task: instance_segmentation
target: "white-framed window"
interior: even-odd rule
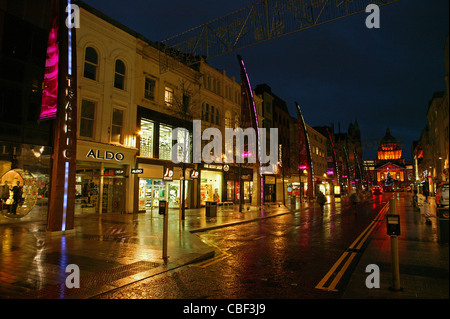
[[[97,81],[98,67],[98,54],[96,50],[94,48],[90,47],[86,47],[85,54],[84,67],[84,71],[83,76],[86,78],[93,79],[91,80]]]
[[[124,115],[124,111],[120,109],[114,108],[113,109],[112,120],[111,131],[111,135],[110,139],[112,143],[117,143],[122,144],[123,142],[123,131]]]
[[[146,99],[153,100],[155,99],[155,89],[156,81],[150,78],[146,77],[145,80],[145,89],[144,96]]]
[[[94,102],[89,100],[83,99],[81,105],[81,111],[79,135],[81,137],[94,138],[94,128],[96,108],[96,103]]]

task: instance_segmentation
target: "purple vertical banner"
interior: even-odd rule
[[[299,104],[295,101],[297,109],[297,115],[299,130],[299,169],[303,170],[304,169],[308,169],[308,183],[307,196],[312,199],[315,195],[314,176],[314,172],[312,159],[311,155],[310,144],[307,129]]]
[[[250,81],[244,62],[241,56],[237,54],[238,61],[240,66],[241,86],[241,128],[245,129],[251,127],[255,129],[258,135],[258,154],[260,162],[260,174],[262,170],[261,157],[261,143],[266,141],[262,141],[259,135],[260,135],[258,116],[255,103]],[[260,178],[260,202],[262,207],[264,200],[264,187],[263,176],[261,175]],[[241,178],[241,171],[239,172],[240,190],[243,189]],[[247,151],[247,158],[249,155]],[[241,156],[245,156],[242,153]]]
[[[58,19],[59,21],[58,14],[55,14],[51,29],[49,33],[46,62],[43,87],[41,108],[40,117],[41,120],[55,118],[57,110],[58,90],[59,57],[58,33],[59,27]],[[57,12],[56,11],[53,7],[53,12]]]

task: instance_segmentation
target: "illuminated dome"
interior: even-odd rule
[[[378,160],[398,160],[402,159],[402,149],[400,148],[396,138],[391,135],[389,128],[387,128],[385,136],[382,139],[380,143],[380,147],[378,149]]]

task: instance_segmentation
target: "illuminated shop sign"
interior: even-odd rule
[[[172,181],[173,179],[173,170],[169,168],[166,168],[165,171],[163,179],[166,181]]]
[[[141,174],[143,173],[143,169],[142,168],[138,168],[136,169],[131,169],[131,174]]]
[[[198,179],[199,177],[199,171],[195,170],[192,170],[191,174],[190,175],[191,179]]]
[[[123,153],[117,152],[119,153],[115,153],[110,151],[103,151],[90,149],[86,156],[86,158],[91,158],[99,160],[113,160],[120,161],[124,160],[124,156]]]

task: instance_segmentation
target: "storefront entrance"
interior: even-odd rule
[[[179,208],[180,206],[181,191],[180,190],[180,180],[169,181],[165,181],[161,179],[143,178],[139,178],[139,211],[150,210],[153,208],[159,207],[159,200],[167,200],[169,204],[169,208]],[[188,181],[185,181],[186,185],[185,197],[187,198],[188,192]]]
[[[122,177],[104,177],[102,199],[102,213],[119,213],[124,212],[125,198],[125,179]]]
[[[100,213],[100,205],[101,207],[101,213],[122,213],[125,211],[126,194],[126,184],[125,169],[123,165],[108,164],[108,167],[101,167],[106,165],[99,163],[83,161],[77,161],[76,188],[75,214],[79,214]]]

